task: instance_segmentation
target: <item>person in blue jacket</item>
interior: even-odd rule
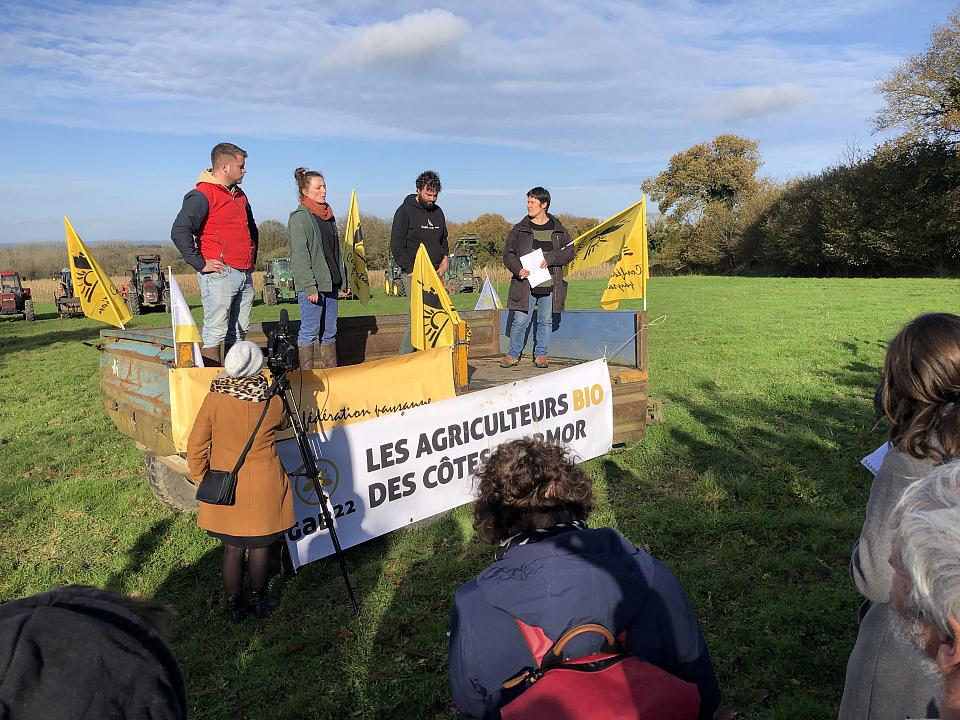
[[[712,718],[720,699],[719,687],[699,623],[680,582],[665,565],[636,547],[613,528],[590,529],[585,522],[593,507],[591,481],[563,446],[527,438],[500,445],[478,471],[474,526],[481,539],[498,545],[493,564],[457,590],[451,619],[448,661],[453,700],[463,714],[481,718],[500,718],[500,708],[512,699],[511,691],[502,691],[502,683],[532,664],[531,652],[518,627],[517,620],[539,629],[554,642],[568,629],[590,622],[602,624],[616,636],[625,633],[627,652],[697,686],[700,697],[700,719]],[[583,634],[567,646],[573,658],[600,650],[600,636]]]

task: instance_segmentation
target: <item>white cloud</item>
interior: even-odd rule
[[[358,27],[350,32],[337,48],[326,57],[326,64],[332,66],[361,66],[417,59],[426,55],[453,48],[469,33],[470,27],[466,21],[450,12],[440,9],[432,9],[407,15],[397,20]]]
[[[178,3],[146,0],[130,5],[63,2],[56,7],[13,2],[0,7],[0,94],[12,100],[0,106],[0,119],[159,133],[193,134],[215,128],[251,136],[401,140],[424,139],[543,149],[620,163],[651,163],[721,132],[740,132],[760,139],[763,152],[802,137],[817,145],[842,147],[851,135],[869,135],[869,119],[879,102],[872,85],[902,59],[880,39],[871,41],[870,28],[908,0],[833,0],[797,5],[791,0],[742,0],[724,4],[679,0],[627,4],[619,0],[529,0],[524,3],[471,4],[434,0],[428,10],[415,0],[331,0],[321,8],[314,0],[184,0]]]
[[[752,86],[717,94],[709,98],[704,108],[704,113],[724,119],[741,120],[751,120],[791,111],[808,103],[811,95],[806,88],[796,84],[789,83],[770,86]]]

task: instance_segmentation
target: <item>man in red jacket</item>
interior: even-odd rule
[[[172,227],[171,238],[186,262],[198,272],[204,315],[201,353],[209,364],[220,365],[220,343],[224,343],[224,353],[235,343],[245,338],[254,297],[252,274],[258,248],[258,230],[247,198],[239,186],[245,174],[246,151],[231,143],[219,143],[211,152],[212,168],[202,172],[195,188],[185,195],[182,207]]]

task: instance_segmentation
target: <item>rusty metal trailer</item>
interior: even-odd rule
[[[647,426],[649,395],[646,311],[568,311],[561,314],[551,339],[551,369],[536,369],[528,355],[517,366],[502,369],[498,364],[505,351],[511,312],[505,309],[461,312],[470,329],[469,338],[461,334],[453,353],[455,383],[458,395],[499,385],[619,352],[608,362],[613,398],[614,444],[641,440]],[[105,410],[120,431],[136,441],[145,457],[146,476],[155,495],[164,503],[178,510],[195,509],[194,486],[186,480],[186,460],[176,452],[172,437],[168,372],[175,364],[175,348],[170,327],[149,329],[103,330],[100,334],[100,389]],[[396,355],[408,323],[406,315],[338,317],[338,364],[351,365]],[[267,335],[277,324],[266,322],[252,326],[247,338],[266,348]]]

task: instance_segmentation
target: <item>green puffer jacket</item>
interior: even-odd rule
[[[323,252],[322,240],[317,222],[304,205],[299,205],[290,215],[288,222],[288,234],[291,253],[291,270],[297,291],[302,292],[309,296],[318,292],[332,292],[333,286],[330,271]],[[339,246],[339,235],[337,234],[337,254],[340,261],[342,282],[340,288],[346,288],[349,283],[342,252]],[[332,216],[329,221],[336,233],[336,221]]]

